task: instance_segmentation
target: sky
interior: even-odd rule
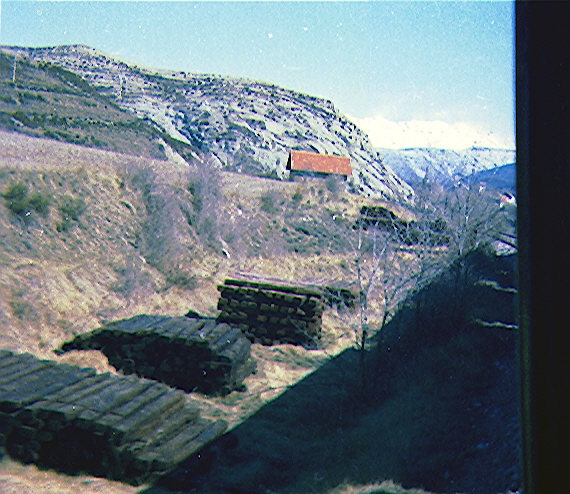
[[[152,68],[251,78],[332,100],[338,110],[367,132],[374,146],[391,148],[428,147],[462,149],[474,146],[514,148],[514,3],[506,1],[398,1],[258,2],[78,1],[63,2],[16,0],[0,0],[0,45],[37,46],[84,44],[126,61]]]

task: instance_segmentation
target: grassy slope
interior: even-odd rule
[[[341,249],[344,239],[332,238],[322,220],[323,211],[335,212],[349,224],[362,203],[355,196],[331,193],[322,182],[290,183],[224,173],[216,177],[220,189],[214,213],[219,222],[211,225],[226,242],[230,258],[225,256],[216,241],[209,246],[204,233],[188,224],[195,198],[186,185],[196,179],[195,170],[169,162],[156,161],[0,131],[0,193],[14,183],[27,183],[29,194],[40,193],[51,199],[46,215],[32,210],[29,216],[12,214],[5,199],[0,197],[0,348],[31,352],[38,356],[114,371],[100,352],[74,352],[58,358],[51,351],[78,332],[89,331],[106,320],[127,317],[144,312],[179,315],[190,309],[209,315],[216,314],[217,284],[236,270],[291,280],[323,281],[352,279],[351,256]],[[291,486],[307,484],[316,472],[328,471],[336,453],[349,454],[363,467],[362,480],[352,477],[353,465],[342,456],[341,466],[326,481],[337,492],[402,492],[388,485],[359,487],[343,484],[345,477],[361,483],[376,479],[375,472],[391,471],[404,441],[429,436],[414,463],[425,462],[427,472],[439,458],[429,456],[434,434],[431,416],[444,416],[449,411],[429,392],[431,373],[420,369],[397,397],[369,413],[347,418],[346,436],[340,443],[319,415],[316,431],[322,433],[319,440],[309,441],[313,459],[309,469],[295,471],[298,479],[281,478]],[[339,405],[331,394],[325,388],[310,385],[316,380],[338,379],[310,373],[332,362],[330,358],[352,345],[351,325],[356,324],[356,315],[327,310],[324,315],[324,349],[311,351],[289,345],[266,347],[254,345],[252,351],[258,362],[258,373],[247,378],[247,391],[215,399],[192,393],[187,399],[198,403],[204,416],[227,419],[237,431],[255,429],[260,436],[249,458],[260,458],[255,448],[271,447],[261,429],[271,410],[286,414],[281,425],[285,428],[298,409],[299,390],[322,390],[324,413],[334,413]],[[135,492],[133,487],[88,477],[73,478],[20,465],[5,459],[0,466],[0,486],[8,492],[102,492],[116,493]],[[61,207],[67,198],[82,199],[86,209],[61,232],[56,226],[64,220]],[[477,355],[468,350],[469,358],[462,365],[451,348],[449,357],[460,373],[473,368],[478,382]],[[275,434],[276,451],[307,442],[306,435],[296,444],[295,433]],[[150,263],[158,251],[173,244],[181,255]],[[245,456],[225,465],[238,480],[242,472],[235,466],[249,459]],[[190,275],[190,282],[169,279],[172,270]],[[269,457],[271,475],[276,463],[294,455]],[[442,348],[426,349],[428,363]],[[254,419],[243,424],[244,419],[269,403]],[[295,404],[291,412],[272,403],[291,403]],[[292,385],[311,374],[296,393]],[[157,224],[176,225],[165,231],[156,230]],[[280,428],[272,418],[266,429]],[[404,354],[404,368],[414,369]],[[250,467],[243,469],[243,476],[252,475]],[[188,219],[180,212],[190,207]],[[381,425],[376,437],[369,432]],[[444,359],[441,369],[447,369],[450,363]],[[288,475],[286,468],[276,469],[282,475]]]
[[[79,144],[85,146],[158,159],[165,159],[166,155],[160,139],[171,140],[153,124],[138,118],[121,109],[112,101],[98,92],[78,76],[68,71],[55,66],[34,64],[18,57],[14,78],[14,57],[0,51],[0,129],[67,142]],[[176,144],[186,148],[181,142]]]
[[[335,213],[347,226],[363,204],[359,197],[333,192],[320,180],[294,184],[222,172],[218,176],[214,229],[219,239],[211,243],[199,223],[189,226],[181,211],[192,210],[196,199],[186,186],[196,177],[193,171],[174,162],[156,161],[165,157],[156,140],[161,134],[122,111],[69,72],[17,62],[17,85],[11,83],[13,61],[0,53],[0,127],[11,132],[0,132],[0,193],[16,182],[26,184],[30,195],[38,193],[50,200],[46,213],[14,214],[0,197],[0,348],[29,352],[41,357],[94,367],[101,371],[115,371],[100,352],[72,352],[59,358],[51,351],[78,333],[91,330],[106,321],[142,313],[183,314],[190,308],[206,315],[216,315],[217,284],[235,270],[294,281],[354,281],[353,265],[346,240],[332,234],[324,221]],[[236,425],[351,344],[355,315],[325,311],[323,350],[309,351],[287,345],[268,348],[254,345],[253,353],[258,362],[258,372],[247,380],[248,391],[213,399],[194,394],[187,399],[198,402],[205,416],[224,419]],[[0,472],[0,483],[7,492],[135,492],[134,488],[100,479],[84,477],[72,478],[52,472],[45,472],[4,459]],[[400,488],[384,484],[365,487],[340,486],[335,492],[403,492]],[[84,210],[71,218],[65,206],[82,202]],[[163,232],[158,226],[172,221],[175,227]],[[406,217],[406,211],[395,209],[397,213]],[[51,139],[36,139],[27,136],[43,136]],[[129,154],[104,151],[95,148],[113,150]],[[225,245],[230,258],[222,253]]]
[[[278,250],[268,248],[253,235],[242,235],[241,243],[231,244],[232,258],[201,248],[191,229],[175,231],[176,238],[192,252],[183,268],[194,275],[193,284],[178,286],[169,282],[163,266],[153,267],[145,261],[141,245],[149,227],[149,203],[145,201],[145,184],[136,181],[141,171],[151,166],[155,171],[154,184],[171,183],[181,201],[192,201],[186,188],[189,171],[174,163],[146,159],[0,131],[0,191],[5,192],[10,185],[19,182],[27,184],[30,194],[39,193],[50,199],[48,213],[13,214],[4,198],[0,199],[0,347],[17,351],[26,351],[41,357],[114,371],[100,352],[73,352],[58,358],[52,351],[75,334],[93,329],[105,321],[145,313],[180,315],[191,309],[210,315],[216,314],[217,284],[236,270],[293,280],[346,279],[348,259],[342,254],[314,255],[322,238],[301,233],[293,228],[300,216],[309,219],[325,206],[350,216],[360,207],[354,197],[341,195],[336,199],[318,183],[287,183],[227,173],[221,175],[220,211],[226,225],[237,211],[256,227],[259,240],[269,242],[288,237],[292,242],[281,242]],[[291,346],[265,347],[254,345],[253,352],[258,361],[258,373],[248,379],[248,391],[213,400],[194,394],[188,399],[199,402],[205,416],[222,417],[235,425],[337,353],[352,344],[352,335],[344,329],[354,322],[353,315],[340,316],[334,311],[327,311],[324,316],[326,349],[318,351],[309,351]],[[26,488],[30,492],[77,492],[77,482],[50,472],[41,483],[35,467],[22,467],[4,459],[0,480],[15,491]],[[85,210],[58,232],[65,217],[62,207],[70,198],[84,201]],[[128,487],[97,480],[107,492],[130,492]],[[268,195],[272,205],[268,213],[261,206]],[[292,246],[301,246],[303,253],[295,253]],[[248,256],[238,254],[243,246]]]

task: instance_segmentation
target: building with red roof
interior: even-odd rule
[[[342,177],[345,181],[352,173],[352,170],[349,157],[322,154],[304,151],[291,150],[289,156],[286,167],[289,172],[290,179],[293,180],[297,177],[306,176],[320,176],[324,177],[333,175]]]

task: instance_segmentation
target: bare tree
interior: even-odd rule
[[[433,242],[433,233],[428,222],[406,222],[395,218],[387,222],[378,221],[365,227],[364,222],[359,222],[353,252],[357,286],[359,294],[358,307],[360,322],[355,334],[357,348],[365,351],[370,333],[369,323],[372,298],[375,298],[374,310],[377,322],[375,332],[382,330],[397,310],[401,302],[412,293],[418,291],[437,275],[441,267],[441,251]]]
[[[509,216],[506,210],[501,206],[498,192],[487,190],[486,184],[473,180],[464,180],[458,181],[450,187],[445,188],[429,180],[427,176],[418,191],[418,200],[416,204],[416,213],[431,222],[435,220],[442,222],[449,238],[447,242],[450,259],[460,257],[477,248],[499,240],[516,244],[516,226],[513,222],[509,222]]]
[[[416,202],[411,211],[415,218],[407,220],[399,218],[387,208],[379,206],[363,207],[360,218],[351,232],[344,232],[353,262],[353,274],[357,291],[358,326],[354,327],[355,343],[357,349],[364,351],[371,335],[371,318],[375,319],[374,332],[381,331],[407,298],[419,292],[453,263],[471,251],[496,240],[514,243],[517,234],[504,233],[509,229],[506,213],[500,206],[497,196],[475,182],[459,183],[448,189],[427,180],[417,190]]]
[[[224,223],[220,217],[220,203],[222,198],[221,179],[220,171],[216,166],[215,160],[210,156],[197,163],[188,173],[188,182],[187,189],[192,195],[191,199],[192,209],[188,217],[188,221],[195,231],[203,245],[218,251],[222,249],[221,231],[220,227]]]

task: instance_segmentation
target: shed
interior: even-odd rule
[[[324,176],[335,175],[340,176],[344,179],[351,175],[352,171],[349,157],[322,154],[304,151],[291,150],[288,159],[286,168],[290,173],[290,178],[297,176]]]

